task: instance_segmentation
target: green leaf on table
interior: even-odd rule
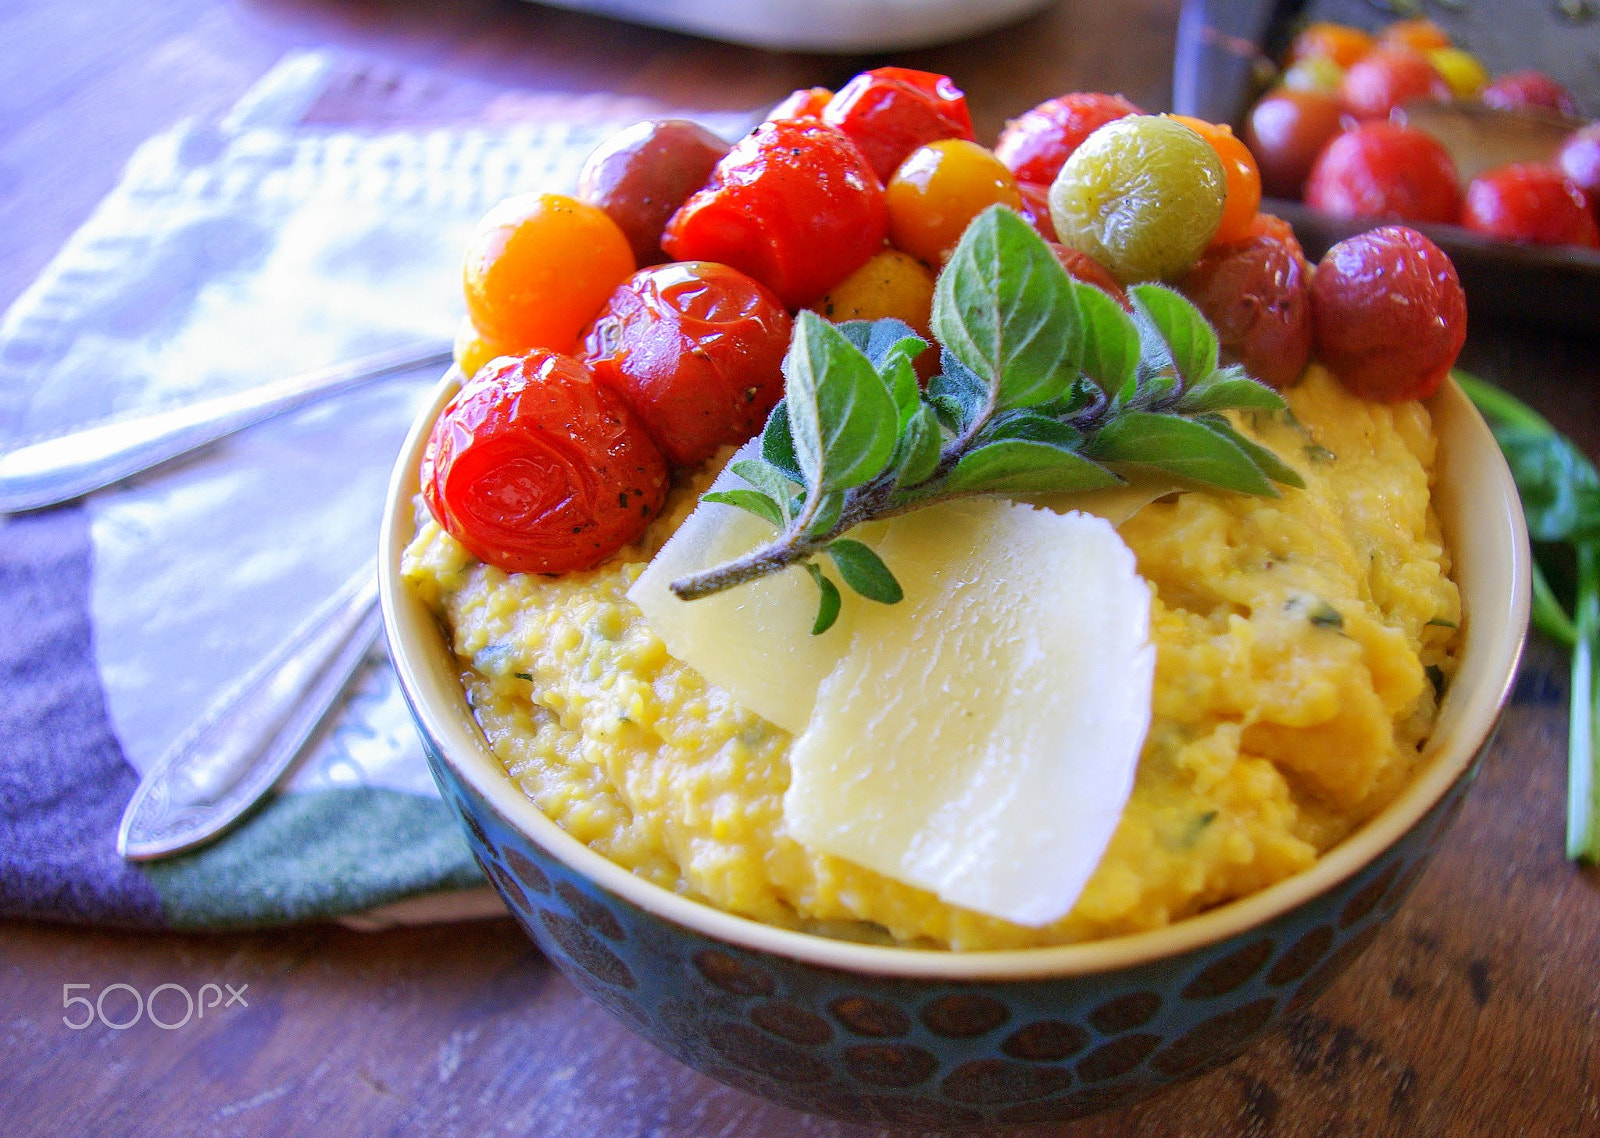
[[[840,612],[842,598],[836,585],[826,576],[818,565],[808,561],[803,563],[819,589],[820,594],[818,611],[811,631],[813,635],[820,635],[833,626]]]
[[[1244,451],[1264,474],[1275,482],[1299,489],[1305,489],[1305,482],[1299,473],[1280,459],[1276,453],[1240,432],[1223,416],[1217,413],[1207,413],[1195,417],[1195,420]]]
[[[1133,318],[1111,295],[1092,285],[1073,282],[1084,331],[1080,368],[1109,398],[1116,395],[1135,380],[1140,354],[1140,337]]]
[[[777,501],[764,493],[755,490],[733,489],[708,492],[702,495],[701,501],[722,504],[738,508],[762,518],[781,530],[787,525],[784,514]]]
[[[1076,377],[1083,335],[1074,285],[1043,239],[1017,213],[994,205],[979,215],[968,227],[936,283],[931,316],[932,330],[945,348],[975,374],[995,386],[996,409],[1030,406],[1059,397]]]
[[[851,539],[838,539],[828,545],[827,550],[845,583],[860,595],[883,604],[896,604],[903,598],[903,592],[895,577],[877,554],[870,547]]]
[[[1234,409],[1245,410],[1280,410],[1287,406],[1281,395],[1268,386],[1249,377],[1242,367],[1234,365],[1217,370],[1210,378],[1188,388],[1180,398],[1175,407],[1178,412],[1188,414]]]
[[[1127,291],[1134,305],[1141,337],[1149,348],[1157,340],[1185,386],[1198,384],[1209,378],[1218,367],[1219,347],[1216,334],[1199,310],[1188,300],[1174,290],[1158,284],[1147,283],[1130,286]]]
[[[1278,496],[1271,483],[1243,449],[1205,425],[1175,415],[1129,410],[1109,420],[1084,446],[1084,454],[1101,462],[1131,464],[1153,468],[1194,482],[1240,492],[1270,496]]]
[[[1110,471],[1075,452],[1047,443],[1018,439],[1007,439],[977,447],[963,455],[951,472],[947,485],[951,493],[1038,493],[1098,489],[1120,484],[1121,480]]]
[[[1543,542],[1572,542],[1600,540],[1600,476],[1585,455],[1565,437],[1553,431],[1547,434],[1522,426],[1497,426],[1493,432],[1506,458],[1521,497],[1531,538]]]
[[[895,456],[891,464],[898,486],[913,486],[929,478],[934,472],[941,458],[943,439],[939,420],[933,408],[922,403],[912,418],[905,426],[897,443]]]
[[[805,485],[805,479],[797,460],[789,420],[786,400],[779,400],[770,414],[762,433],[761,452],[764,460],[798,485]]]
[[[799,312],[790,348],[782,364],[786,379],[785,402],[796,460],[811,492],[848,489],[871,480],[883,470],[893,454],[899,418],[892,394],[870,360],[833,325],[809,310]]]

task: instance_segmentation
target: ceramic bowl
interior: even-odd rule
[[[714,1078],[792,1108],[871,1125],[965,1130],[1064,1120],[1126,1103],[1225,1061],[1291,1009],[1314,997],[1367,946],[1403,900],[1463,801],[1513,678],[1527,624],[1530,564],[1526,532],[1514,485],[1488,429],[1452,383],[1431,404],[1443,446],[1437,502],[1467,613],[1462,659],[1416,779],[1389,807],[1306,871],[1263,891],[1156,931],[1071,946],[999,952],[958,953],[862,945],[774,928],[714,909],[647,883],[587,848],[543,816],[505,774],[469,713],[441,628],[398,577],[401,552],[412,535],[418,461],[428,429],[454,385],[449,376],[406,444],[391,482],[379,560],[383,607],[393,659],[444,799],[460,818],[473,851],[524,929],[575,984],[668,1054]]]

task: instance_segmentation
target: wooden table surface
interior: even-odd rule
[[[868,1132],[778,1109],[699,1076],[654,1051],[573,990],[508,920],[373,933],[324,926],[242,935],[142,934],[17,922],[0,924],[0,996],[5,1044],[0,1069],[0,1131],[8,1134],[183,1135],[536,1134],[550,1138],[851,1136]],[[1522,684],[1461,816],[1411,898],[1366,954],[1318,1001],[1229,1066],[1137,1106],[1049,1132],[1076,1135],[1571,1135],[1600,1133],[1600,878],[1561,859],[1566,690],[1543,680]],[[7,0],[0,17],[0,307],[10,303],[111,186],[137,143],[183,116],[222,111],[290,48],[331,46],[472,91],[625,92],[703,108],[754,109],[802,85],[835,83],[874,61],[750,51],[504,0]],[[893,56],[893,61],[953,73],[969,94],[980,138],[991,141],[1005,117],[1064,89],[1119,89],[1149,110],[1167,107],[1177,0],[1062,1],[1020,25],[955,45]],[[1594,455],[1600,454],[1600,372],[1595,343],[1475,327],[1462,363],[1534,402]],[[178,1030],[71,1030],[63,1024],[63,984],[129,984],[145,993],[164,983],[246,986],[245,1002]],[[1548,673],[1563,674],[1556,649],[1535,639],[1529,653]],[[343,110],[363,114],[358,91]]]

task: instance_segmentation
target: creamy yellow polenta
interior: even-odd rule
[[[785,835],[782,813],[790,738],[669,655],[624,593],[686,514],[709,475],[684,483],[642,541],[595,570],[553,578],[508,574],[480,564],[427,519],[404,557],[404,576],[451,628],[469,702],[507,772],[550,818],[592,848],[659,885],[766,922],[830,933],[960,949],[1005,948],[1075,941],[1154,927],[1264,887],[1302,869],[1386,803],[1409,776],[1435,716],[1437,693],[1453,671],[1460,601],[1429,497],[1437,444],[1421,404],[1379,405],[1357,400],[1315,366],[1289,397],[1293,415],[1262,415],[1240,423],[1302,474],[1308,487],[1268,498],[1190,492],[1151,504],[1119,528],[1154,590],[1151,628],[1157,651],[1152,720],[1131,798],[1104,857],[1072,912],[1051,926],[1030,929],[968,911],[837,858],[808,851]]]

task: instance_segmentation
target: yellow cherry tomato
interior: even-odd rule
[[[1380,42],[1385,45],[1403,47],[1421,53],[1452,46],[1450,36],[1436,24],[1425,18],[1412,18],[1398,21],[1387,26],[1380,35]]]
[[[897,249],[886,249],[871,258],[832,289],[811,307],[835,323],[851,320],[874,320],[893,317],[902,320],[920,335],[931,341],[929,322],[934,285],[934,274],[919,259]]]
[[[940,264],[950,253],[973,218],[988,206],[999,203],[1021,212],[1023,202],[1014,177],[992,152],[971,140],[947,139],[925,145],[912,152],[895,172],[886,189],[889,217],[890,244],[932,265]]]
[[[1301,60],[1286,70],[1279,81],[1287,89],[1314,91],[1333,94],[1337,92],[1344,77],[1344,69],[1327,57],[1318,56]]]
[[[1484,65],[1472,54],[1454,47],[1445,47],[1427,51],[1425,57],[1445,79],[1453,94],[1460,99],[1476,99],[1489,84],[1490,76]]]
[[[1336,23],[1318,22],[1310,25],[1300,32],[1291,43],[1288,62],[1294,64],[1304,59],[1316,57],[1328,58],[1342,68],[1346,68],[1370,52],[1376,46],[1373,37],[1361,29]]]
[[[1221,219],[1210,244],[1214,246],[1229,244],[1248,236],[1262,197],[1261,179],[1256,160],[1247,146],[1233,134],[1230,127],[1182,115],[1172,115],[1171,118],[1195,131],[1215,150],[1221,160],[1226,179],[1226,195]]]
[[[477,329],[470,317],[463,317],[458,326],[453,345],[454,362],[463,375],[470,378],[490,360],[501,356],[518,354],[490,340]]]
[[[504,200],[481,220],[469,241],[463,270],[468,316],[486,339],[517,353],[539,347],[569,353],[581,332],[617,287],[636,270],[632,250],[622,230],[600,209],[563,194],[524,194]]]

